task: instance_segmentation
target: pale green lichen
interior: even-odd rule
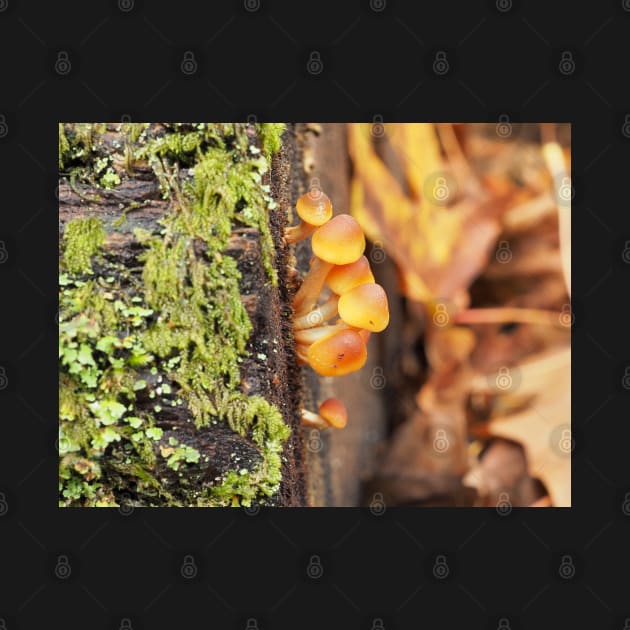
[[[282,132],[278,126],[267,130],[263,156],[252,150],[243,125],[172,125],[158,138],[147,139],[144,125],[128,129],[129,137],[140,142],[131,161],[146,160],[153,166],[166,198],[171,199],[174,209],[163,218],[160,235],[137,229],[136,239],[144,246],[142,278],[130,275],[128,270],[100,261],[100,276],[85,280],[105,233],[96,219],[82,219],[68,223],[64,234],[60,296],[60,457],[60,505],[115,505],[113,471],[125,478],[135,477],[137,490],[152,505],[243,505],[272,496],[279,488],[282,445],[290,433],[278,409],[261,397],[240,393],[240,369],[252,327],[241,301],[238,284],[240,275],[234,259],[223,254],[236,222],[260,229],[264,265],[273,284],[278,280],[273,265],[274,252],[266,212],[274,206],[267,187],[262,184],[262,176],[269,167],[269,157]],[[171,496],[154,477],[156,449],[174,472],[199,464],[200,454],[192,446],[162,441],[162,430],[155,425],[156,415],[174,404],[186,404],[198,428],[224,420],[239,435],[252,437],[263,459],[251,469],[228,470],[221,482],[195,494]],[[78,148],[89,149],[95,130],[82,128],[74,131]],[[153,410],[138,414],[133,402],[140,391],[154,401]],[[137,369],[147,370],[159,380],[157,387],[137,377]],[[101,458],[107,452],[108,479],[103,478]],[[193,178],[180,177],[180,167],[193,169]],[[175,388],[162,381],[166,375]]]

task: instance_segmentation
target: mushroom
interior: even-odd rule
[[[367,283],[374,283],[374,277],[371,271],[368,260],[365,256],[361,256],[356,262],[344,265],[335,265],[328,274],[325,281],[329,288],[336,294],[329,297],[323,304],[303,315],[294,319],[294,328],[298,330],[317,327],[337,315],[338,311],[337,307],[339,296],[343,294],[356,286]]]
[[[349,326],[363,329],[373,332],[379,332],[385,329],[389,322],[389,314],[387,297],[382,287],[374,282],[356,286],[339,297],[338,306],[339,317]]]
[[[309,312],[316,303],[327,276],[334,265],[345,265],[357,261],[361,256],[365,248],[365,239],[362,229],[354,218],[346,214],[341,214],[336,216],[327,223],[318,228],[312,235],[312,248],[315,255],[312,265],[294,299],[293,307],[298,317]]]
[[[347,411],[343,402],[335,398],[329,398],[322,403],[319,407],[319,415],[304,409],[301,412],[302,423],[307,426],[319,429],[326,429],[330,427],[340,429],[345,427],[347,423]]]
[[[358,260],[349,264],[335,266],[329,273],[326,278],[326,283],[331,290],[338,295],[342,295],[356,286],[367,283],[374,283],[375,280],[370,268],[369,262],[365,256],[361,256]]]
[[[332,215],[332,205],[330,200],[327,195],[317,188],[313,188],[307,193],[306,193],[299,198],[296,205],[296,209],[301,221],[298,225],[290,227],[285,230],[285,239],[287,243],[295,243],[311,235],[315,229],[329,221]]]
[[[367,350],[362,338],[356,330],[346,329],[323,338],[309,346],[307,353],[308,362],[314,371],[323,376],[340,376],[361,369],[367,360]]]

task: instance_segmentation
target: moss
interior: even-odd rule
[[[103,142],[103,137],[107,130],[107,125],[103,123],[75,123],[71,125],[65,125],[59,122],[59,169],[67,172],[74,187],[78,181],[94,186],[110,189],[120,184],[121,180],[118,172],[114,169],[108,147]]]
[[[64,168],[64,161],[70,151],[70,147],[69,143],[65,134],[64,125],[60,122],[58,126],[59,140],[59,152],[58,161],[60,170]]]
[[[282,144],[281,137],[285,130],[286,126],[284,123],[262,123],[257,125],[257,129],[261,139],[262,149],[265,156],[269,158],[279,150]]]
[[[260,229],[263,260],[270,282],[277,283],[267,212],[274,204],[262,179],[269,166],[269,152],[278,144],[280,129],[264,129],[263,153],[249,141],[244,124],[172,124],[158,137],[147,137],[146,126],[129,128],[129,138],[138,142],[132,159],[148,161],[161,184],[164,196],[172,200],[172,209],[163,219],[159,235],[143,230],[134,235],[145,252],[139,257],[143,272],[137,275],[100,257],[97,275],[84,279],[92,270],[91,259],[104,240],[104,231],[97,219],[80,219],[67,224],[63,241],[64,273],[60,277],[60,456],[60,500],[62,505],[112,505],[119,475],[121,488],[131,476],[138,492],[149,505],[243,505],[272,496],[279,489],[282,445],[290,433],[278,410],[262,397],[248,397],[240,391],[240,368],[252,328],[239,291],[240,274],[234,259],[224,253],[234,227],[240,224]],[[177,496],[166,492],[155,477],[156,457],[166,458],[166,466],[179,473],[199,464],[200,453],[189,445],[166,442],[157,424],[160,412],[171,404],[186,405],[197,428],[224,421],[239,435],[250,437],[259,448],[263,460],[251,469],[228,470],[219,484],[188,492],[182,477]],[[73,140],[87,152],[93,141],[93,129],[77,129]],[[152,410],[139,413],[134,403],[139,392],[154,400]],[[137,376],[137,370],[153,375],[151,383]],[[93,170],[107,173],[108,162],[100,162]],[[192,177],[181,172],[180,167],[192,168]]]
[[[78,274],[92,274],[91,257],[98,252],[105,239],[106,233],[99,219],[92,217],[72,220],[66,225],[64,233],[64,261],[66,269],[71,273]]]
[[[149,127],[149,123],[133,123],[123,123],[121,128],[123,132],[127,135],[128,140],[131,144],[135,144],[138,140],[143,132]]]

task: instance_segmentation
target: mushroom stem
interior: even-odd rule
[[[314,257],[314,261],[294,299],[293,307],[297,318],[308,313],[316,303],[320,293],[324,285],[326,277],[334,265],[324,261],[318,257]]]
[[[289,244],[294,244],[310,236],[314,232],[317,227],[302,220],[298,225],[286,228],[284,234],[285,241]]]
[[[319,326],[328,320],[336,316],[338,311],[337,306],[339,299],[337,295],[332,295],[326,302],[302,316],[294,319],[294,330],[300,330],[314,328]]]
[[[319,415],[313,412],[311,412],[305,409],[301,409],[301,416],[302,424],[312,428],[316,428],[321,430],[328,429],[330,425]]]
[[[334,325],[319,326],[315,328],[297,330],[294,336],[296,343],[302,345],[309,345],[343,330],[350,329],[348,325],[342,322],[342,323]]]

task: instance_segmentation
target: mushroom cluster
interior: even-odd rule
[[[295,338],[298,361],[324,376],[342,376],[361,369],[367,360],[367,342],[371,333],[383,331],[389,323],[388,301],[384,289],[375,282],[367,258],[363,255],[366,244],[364,233],[355,219],[347,214],[339,214],[332,218],[332,205],[328,196],[315,187],[297,200],[296,209],[301,221],[297,226],[286,228],[285,240],[292,244],[310,236],[313,254],[309,270],[293,300]],[[343,424],[322,420],[314,421],[312,412],[304,412],[303,423],[320,428],[345,426],[345,407]],[[343,407],[341,402],[334,399],[335,405]]]

